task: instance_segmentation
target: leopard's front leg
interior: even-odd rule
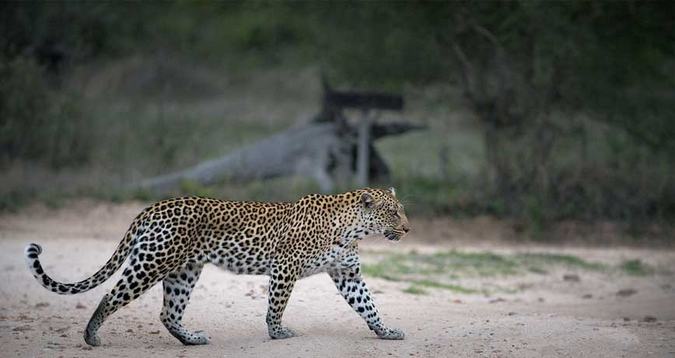
[[[282,317],[294,285],[298,278],[298,274],[296,269],[282,265],[274,265],[270,274],[270,280],[268,292],[268,308],[266,320],[267,323],[269,336],[273,339],[283,339],[295,336],[294,332],[288,328],[281,326]]]
[[[340,292],[349,305],[365,320],[369,328],[375,332],[379,338],[391,340],[403,340],[405,335],[402,330],[385,326],[380,318],[374,302],[371,297],[368,289],[360,273],[360,265],[357,257],[355,262],[352,256],[350,267],[338,267],[332,270],[329,270],[329,274]]]

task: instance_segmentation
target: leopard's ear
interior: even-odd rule
[[[372,208],[374,205],[374,199],[372,195],[368,193],[363,193],[361,196],[361,201],[365,208]]]
[[[389,187],[388,190],[393,197],[396,197],[396,191],[394,187]]]

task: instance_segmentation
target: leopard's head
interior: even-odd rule
[[[410,226],[402,205],[398,199],[394,188],[390,188],[386,190],[368,188],[359,191],[359,217],[360,225],[373,234],[382,234],[388,239],[394,241],[398,241],[410,231]]]

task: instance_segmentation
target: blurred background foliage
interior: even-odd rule
[[[406,99],[406,111],[389,116],[425,124],[430,129],[380,141],[378,146],[392,166],[393,180],[413,214],[491,215],[520,218],[536,231],[559,219],[670,223],[675,216],[675,5],[671,1],[568,2],[199,2],[179,1],[158,3],[70,2],[5,2],[0,5],[0,195],[0,207],[8,211],[36,198],[52,204],[67,196],[96,196],[112,199],[130,198],[122,189],[124,184],[214,157],[308,119],[319,110],[321,74],[340,88],[400,91]],[[291,178],[204,188],[186,182],[182,191],[240,199],[289,199],[317,188],[303,178]]]

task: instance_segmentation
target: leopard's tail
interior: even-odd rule
[[[24,251],[25,259],[28,267],[35,278],[42,286],[51,291],[56,293],[65,295],[76,294],[88,291],[98,286],[112,276],[121,266],[129,255],[135,243],[135,238],[138,236],[136,232],[137,226],[133,225],[126,233],[123,239],[118,245],[114,253],[103,267],[98,270],[94,275],[84,280],[74,283],[63,283],[54,280],[45,273],[38,257],[41,253],[42,249],[38,244],[32,243],[27,246]]]

